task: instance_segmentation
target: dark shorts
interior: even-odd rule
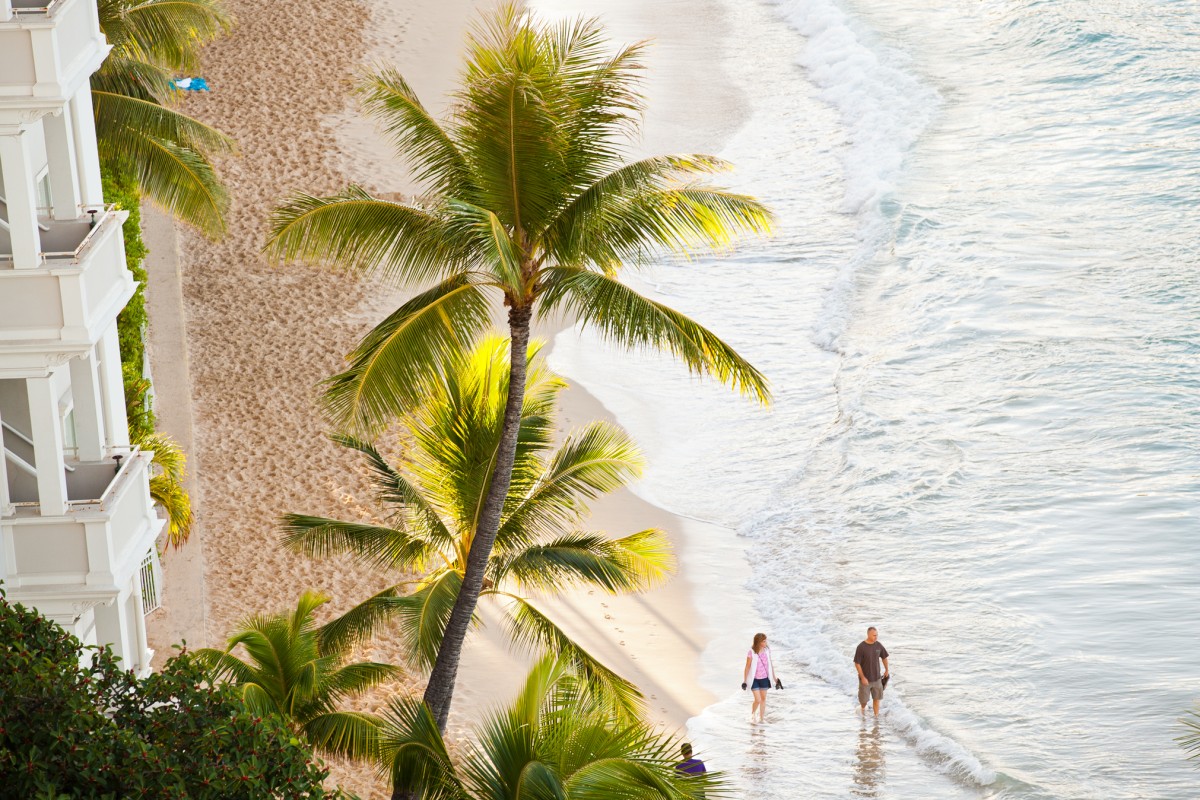
[[[752,681],[751,688],[753,690],[768,690],[772,687],[769,678],[757,678]]]

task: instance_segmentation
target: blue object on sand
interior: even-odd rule
[[[188,78],[174,79],[170,81],[171,88],[187,91],[211,91],[205,79],[201,77],[190,77]]]

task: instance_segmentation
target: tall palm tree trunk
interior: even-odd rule
[[[470,549],[462,585],[452,610],[424,696],[424,701],[435,718],[440,730],[445,730],[451,705],[462,647],[481,592],[487,565],[497,535],[504,503],[508,495],[515,458],[525,392],[528,346],[530,334],[531,307],[512,307],[509,312],[510,342],[510,375],[502,429],[490,485]]]

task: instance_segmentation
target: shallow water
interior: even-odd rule
[[[738,164],[737,185],[766,199],[780,215],[777,236],[721,260],[661,265],[634,282],[720,332],[772,378],[777,402],[765,412],[654,358],[632,361],[567,333],[555,343],[554,365],[595,392],[649,449],[653,465],[644,490],[668,508],[730,525],[744,538],[754,574],[747,589],[765,622],[790,689],[774,698],[770,726],[749,728],[746,697],[736,690],[689,725],[699,750],[757,798],[1195,798],[1200,780],[1173,742],[1180,714],[1199,696],[1200,639],[1192,629],[1200,601],[1200,221],[1200,9],[1191,3],[1142,0],[944,1],[727,0],[735,58],[727,67],[743,84],[754,113],[723,154]],[[850,655],[867,624],[878,624],[897,675],[879,727],[856,718]]]

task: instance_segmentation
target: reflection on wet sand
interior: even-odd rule
[[[868,722],[864,720],[860,730],[851,793],[853,797],[866,798],[877,798],[882,796],[881,792],[885,779],[886,767],[881,735],[878,721]]]

